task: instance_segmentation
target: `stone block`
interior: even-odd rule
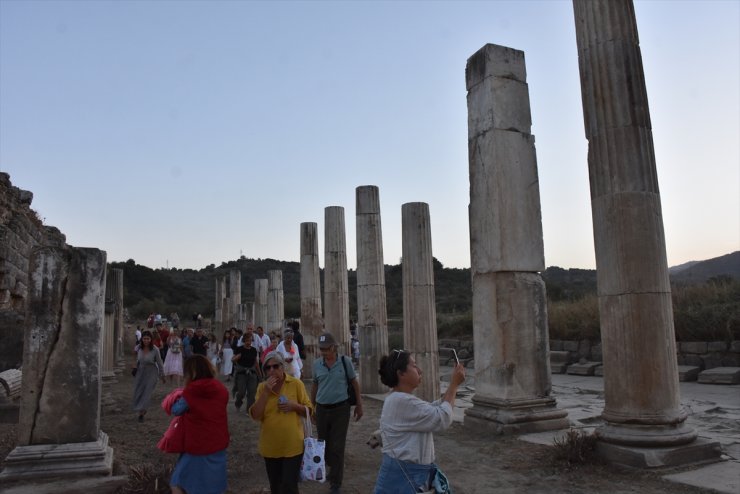
[[[705,370],[699,373],[698,378],[698,383],[713,384],[740,384],[740,367],[718,367]]]
[[[733,340],[730,344],[730,346],[729,351],[732,352],[736,353],[740,353],[740,340]]]
[[[683,360],[682,366],[683,365],[700,367],[700,369],[704,369],[704,361],[700,356],[696,355],[684,355],[682,360]]]
[[[594,376],[596,376],[603,377],[604,373],[603,369],[603,365],[599,365],[594,368]]]
[[[591,348],[591,353],[590,357],[592,361],[599,361],[599,362],[603,361],[603,356],[602,347],[601,343],[600,343],[593,345]]]
[[[553,340],[551,339],[549,343],[551,352],[552,351],[561,351],[564,349],[563,346],[563,341],[561,340]]]
[[[565,363],[567,364],[570,363],[569,352],[565,351],[551,351],[549,352],[550,356],[550,362]]]
[[[679,354],[678,354],[676,358],[677,359],[677,363],[679,366],[683,365],[687,365],[685,363],[685,358],[683,355]]]
[[[700,368],[695,366],[680,365],[678,366],[679,380],[681,382],[687,382],[696,381],[701,370]]]
[[[527,134],[531,134],[531,123],[530,104],[527,84],[507,78],[493,77],[486,79],[468,92],[467,100],[468,110],[468,137],[472,138],[494,129],[514,131]]]
[[[594,238],[598,264],[597,277],[598,293],[602,302],[604,296],[617,296],[640,293],[659,294],[665,295],[665,299],[651,309],[650,313],[659,312],[672,313],[664,235],[652,235],[645,232],[663,231],[662,216],[654,213],[661,210],[660,197],[657,193],[642,192],[629,189],[620,193],[595,196],[592,192],[592,213],[594,218],[600,218],[594,222]],[[605,331],[602,326],[602,338]],[[631,153],[623,153],[626,157]],[[631,170],[632,166],[625,166]]]
[[[708,349],[708,344],[705,342],[680,342],[680,352],[687,354],[703,354],[707,353]]]
[[[728,345],[726,342],[722,341],[714,341],[712,342],[708,342],[707,346],[709,352],[724,352],[728,349]]]
[[[699,438],[689,444],[672,447],[657,447],[649,448],[612,444],[602,441],[598,441],[596,450],[598,455],[609,463],[623,465],[634,468],[658,468],[678,466],[710,461],[717,461],[721,455],[721,447],[719,442]]]
[[[470,201],[471,275],[499,272],[539,272],[545,270],[540,201],[534,139],[531,135],[501,130],[494,130],[469,141]]]
[[[585,362],[580,362],[569,365],[567,369],[567,374],[574,375],[588,375],[586,376],[594,375],[595,368],[602,364],[599,362],[591,362],[587,361]]]
[[[717,352],[713,352],[715,353],[710,353],[700,356],[704,364],[703,369],[710,369],[718,367],[722,367],[722,354]]]
[[[727,353],[723,355],[721,359],[721,367],[740,367],[740,354]]]
[[[551,362],[550,368],[551,372],[551,374],[565,374],[567,370],[568,365],[564,363],[555,363]]]
[[[578,343],[578,359],[590,359],[591,355],[591,344],[590,340],[580,340]]]
[[[511,79],[522,82],[526,82],[526,75],[525,56],[523,51],[511,48],[493,44],[486,44],[469,58],[466,65],[466,88],[469,92],[473,87],[489,77],[498,77]]]
[[[563,344],[563,350],[565,351],[577,353],[579,348],[579,342],[577,341],[564,341]]]

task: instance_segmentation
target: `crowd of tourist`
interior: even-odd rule
[[[363,415],[362,397],[355,366],[360,358],[357,331],[353,323],[349,356],[341,355],[336,338],[329,332],[322,333],[318,342],[320,354],[313,362],[310,395],[301,379],[306,357],[304,340],[297,321],[289,322],[281,332],[265,332],[263,327],[230,328],[222,335],[206,334],[202,324],[180,330],[174,323],[173,314],[168,322],[153,314],[147,321],[147,329],[137,328],[132,373],[135,377],[133,405],[139,422],[143,422],[158,380],[183,387],[172,392],[162,405],[170,414],[182,417],[186,440],[170,481],[172,493],[221,493],[226,491],[226,451],[229,441],[227,410],[231,398],[238,412],[246,404],[247,415],[260,424],[260,434],[257,448],[263,459],[272,494],[297,494],[304,443],[303,419],[316,423],[319,439],[325,442],[326,479],[331,493],[340,493],[344,475],[344,451],[350,419],[359,420]],[[454,369],[449,388],[443,398],[433,403],[424,402],[412,394],[421,381],[421,373],[410,352],[395,350],[380,360],[380,380],[393,391],[385,401],[380,421],[383,459],[374,492],[379,494],[427,492],[441,475],[434,461],[432,433],[450,427],[455,390],[466,376],[461,364]],[[194,314],[194,323],[203,320]]]

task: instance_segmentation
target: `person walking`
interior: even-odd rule
[[[136,364],[132,369],[132,373],[135,377],[134,392],[132,407],[138,414],[138,421],[143,422],[146,413],[151,400],[151,396],[160,377],[164,384],[163,364],[159,351],[153,344],[152,333],[147,330],[142,333],[141,342],[136,352]]]
[[[179,387],[183,374],[182,341],[178,334],[178,330],[173,330],[170,334],[167,340],[168,351],[164,360],[164,375],[170,377],[170,382],[171,384],[176,382]]]
[[[278,345],[276,351],[280,352],[283,355],[284,359],[290,366],[289,372],[295,378],[300,379],[303,365],[297,346],[293,341],[293,331],[290,329],[285,329],[283,336],[283,340]]]
[[[261,325],[256,328],[256,332],[254,336],[255,343],[252,344],[257,348],[261,358],[261,361],[263,361],[263,356],[269,347],[271,343],[271,339],[269,335],[265,334],[264,329]]]
[[[309,418],[312,409],[312,405],[302,381],[293,377],[285,371],[288,367],[281,353],[273,351],[266,356],[264,367],[267,377],[265,381],[259,384],[255,403],[249,410],[250,416],[261,423],[258,446],[260,454],[264,458],[271,494],[297,494],[300,469],[304,446],[304,435],[301,417]]]
[[[190,344],[192,348],[192,353],[195,355],[201,355],[205,357],[207,356],[207,350],[208,338],[204,334],[203,329],[199,327],[195,330],[195,334],[190,340]]]
[[[194,355],[184,363],[185,385],[182,395],[171,408],[173,414],[182,416],[182,427],[184,427],[184,451],[177,461],[170,480],[172,494],[221,494],[227,490],[227,463],[226,450],[230,440],[226,408],[229,400],[228,391],[218,379],[216,370],[205,356]]]
[[[306,359],[305,347],[304,338],[300,330],[300,322],[297,320],[293,320],[290,325],[290,326],[293,331],[293,339],[299,351],[299,355],[302,360]]]
[[[232,358],[235,368],[235,379],[234,388],[236,389],[235,404],[236,409],[240,410],[246,395],[248,410],[254,404],[256,391],[258,383],[261,378],[262,371],[260,367],[257,349],[252,346],[252,328],[248,327],[243,339],[243,346],[237,347]]]
[[[222,348],[216,337],[215,333],[211,333],[208,338],[209,338],[207,349],[207,354],[206,356],[213,366],[218,369],[219,364],[219,360]]]
[[[431,482],[438,469],[434,461],[433,432],[445,430],[451,425],[453,404],[458,387],[465,379],[465,370],[461,363],[456,365],[450,378],[450,383],[442,399],[429,403],[413,395],[413,391],[421,384],[422,373],[410,352],[395,349],[390,355],[381,357],[379,372],[381,382],[393,390],[385,399],[380,417],[380,430],[382,441],[382,460],[373,494],[411,494],[429,490]]]
[[[221,366],[221,375],[227,377],[226,381],[230,382],[233,368],[232,358],[234,354],[235,341],[234,336],[234,327],[225,332],[222,343],[221,356],[222,363]]]
[[[349,384],[354,388],[357,403],[354,409],[355,422],[363,416],[363,409],[359,383],[351,359],[338,353],[338,346],[335,339],[331,333],[325,332],[319,338],[320,357],[313,362],[313,384],[311,392],[311,400],[316,411],[315,417],[319,440],[324,440],[326,444],[325,458],[328,469],[327,479],[330,485],[330,493],[334,494],[339,493],[343,479],[345,445],[350,416],[349,396],[347,390]]]

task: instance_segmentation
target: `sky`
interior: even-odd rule
[[[401,205],[410,201],[429,203],[433,255],[448,267],[470,267],[468,214],[469,192],[465,61],[487,42],[524,50],[537,156],[546,266],[595,268],[585,139],[572,5],[570,1],[311,1],[289,2],[210,1],[0,1],[0,171],[8,173],[13,184],[34,194],[32,206],[47,224],[60,228],[70,245],[105,249],[109,261],[133,260],[149,267],[201,268],[241,257],[300,260],[300,222],[318,222],[322,267],[324,207],[344,206],[349,268],[356,268],[355,187],[367,184],[379,186],[385,263],[397,264],[401,256]],[[635,1],[635,7],[651,115],[669,265],[716,257],[740,249],[740,1]]]

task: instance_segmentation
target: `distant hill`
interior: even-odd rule
[[[697,283],[704,282],[712,278],[726,276],[740,280],[740,250],[729,254],[714,258],[698,262],[694,261],[680,266],[690,265],[671,274],[671,280],[674,282],[687,283]]]
[[[669,267],[669,274],[672,276],[677,274],[680,272],[697,264],[702,261],[691,261],[675,266]]]
[[[131,259],[125,262],[111,263],[111,267],[124,269],[124,302],[132,317],[141,318],[152,312],[167,314],[177,311],[182,320],[188,320],[194,312],[209,317],[214,313],[214,289],[216,276],[228,274],[230,270],[237,269],[241,272],[243,300],[254,300],[254,279],[267,278],[267,271],[275,269],[283,271],[284,301],[286,317],[300,317],[300,263],[266,259],[250,259],[243,257],[217,266],[212,264],[200,270],[186,269],[153,269],[137,264]],[[472,296],[470,269],[446,268],[434,258],[435,288],[437,312],[441,314],[464,313],[472,308]],[[552,266],[541,273],[546,284],[548,300],[554,301],[573,301],[596,293],[596,270],[568,269]],[[685,285],[700,283],[712,278],[725,276],[740,280],[740,251],[705,261],[694,261],[672,268],[671,281]],[[400,317],[402,313],[402,266],[398,264],[385,266],[387,308],[389,317]],[[356,271],[348,270],[350,317],[356,317]]]

